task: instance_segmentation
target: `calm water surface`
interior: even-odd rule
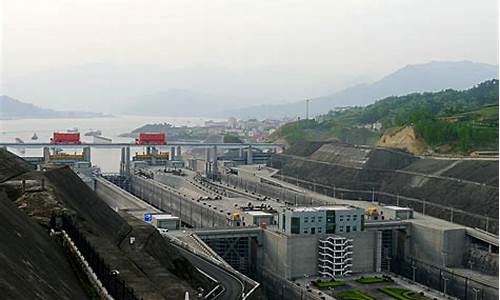
[[[26,143],[33,142],[31,138],[35,132],[39,139],[35,142],[48,142],[54,131],[65,131],[72,128],[78,128],[83,142],[93,143],[93,137],[87,137],[83,135],[90,130],[101,130],[103,136],[111,139],[115,142],[131,142],[134,140],[130,138],[117,137],[121,134],[129,132],[136,128],[149,123],[161,123],[166,122],[178,126],[196,126],[203,125],[207,119],[203,118],[180,118],[158,117],[132,116],[114,116],[116,117],[98,118],[72,119],[32,119],[10,120],[0,120],[0,142],[15,142],[15,138],[20,138]],[[119,169],[120,149],[92,149],[92,163],[100,167],[103,172],[117,172]],[[21,156],[42,156],[42,149],[27,149],[22,153],[14,149],[8,149]],[[67,148],[63,150],[69,153],[81,150]]]

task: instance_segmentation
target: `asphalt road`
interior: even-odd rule
[[[220,267],[204,259],[199,257],[188,251],[180,247],[176,246],[183,255],[185,257],[196,267],[202,270],[208,274],[222,284],[224,288],[224,292],[217,297],[217,299],[232,300],[241,299],[244,291],[244,285],[238,278],[226,271]]]

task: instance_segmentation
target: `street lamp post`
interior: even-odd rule
[[[442,274],[443,284],[443,292],[446,297],[447,293],[447,281],[450,279],[448,278],[443,275]]]
[[[412,269],[412,279],[415,283],[416,279],[416,271],[417,267],[415,265],[413,260],[411,267]]]
[[[481,290],[477,288],[472,288],[475,295],[474,300],[478,300],[478,295]]]

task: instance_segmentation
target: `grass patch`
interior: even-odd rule
[[[346,290],[348,291],[344,291],[336,295],[335,297],[341,300],[375,300],[377,299],[365,293],[358,290]]]
[[[356,279],[356,282],[363,284],[384,283],[382,282],[391,282],[391,281],[385,278],[379,277],[362,277],[358,279]]]
[[[321,289],[332,287],[338,287],[346,285],[344,281],[329,281],[323,282],[325,281],[318,281],[314,282],[314,284],[315,286]]]
[[[426,297],[410,290],[397,288],[379,288],[378,290],[396,299],[401,300],[430,300],[431,298]]]

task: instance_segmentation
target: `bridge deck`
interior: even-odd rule
[[[100,148],[109,148],[136,147],[158,147],[162,148],[182,146],[183,147],[212,147],[216,146],[220,148],[242,148],[250,146],[260,148],[272,148],[283,147],[283,144],[265,143],[198,143],[176,142],[169,142],[166,144],[154,144],[142,145],[131,143],[93,143],[71,144],[62,144],[40,143],[0,143],[0,147],[23,148],[38,148],[49,147],[72,148],[81,148],[85,147]]]

